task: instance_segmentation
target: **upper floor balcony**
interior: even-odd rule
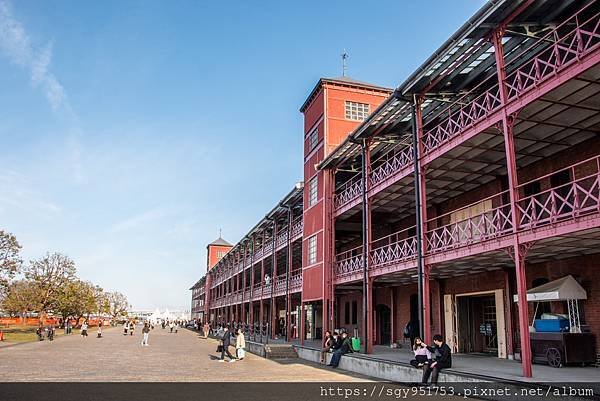
[[[556,236],[564,236],[595,227],[600,228],[600,156],[596,156],[519,185],[516,190],[517,230],[513,225],[512,210],[509,191],[503,191],[448,213],[428,218],[423,251],[426,264],[434,264],[511,246],[514,233],[518,234],[521,242],[542,240]],[[374,276],[416,267],[417,239],[414,235],[415,227],[410,227],[372,241],[369,256],[371,275]],[[335,257],[334,271],[335,281],[339,283],[360,280],[363,273],[363,250],[361,246],[340,253]],[[546,189],[531,183],[552,182],[551,177],[563,177],[563,183],[549,185]]]
[[[501,86],[495,74],[489,74],[487,78],[443,107],[438,104],[433,110],[423,107],[423,123],[421,141],[423,152],[421,164],[426,165],[487,129],[501,122],[503,113],[510,115],[521,110],[526,106],[543,97],[570,79],[600,63],[600,14],[597,1],[593,1],[537,38],[528,38],[517,45],[505,48],[506,77]],[[369,179],[369,197],[373,196],[413,172],[413,151],[410,145],[402,143],[375,158],[372,164]],[[336,189],[334,207],[337,216],[361,203],[362,185],[362,174],[356,174]],[[471,70],[488,58],[493,59],[495,51],[493,45],[483,41],[477,51],[481,53],[479,57],[472,65]],[[506,93],[506,104],[502,104],[501,90]]]

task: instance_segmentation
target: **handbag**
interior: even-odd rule
[[[222,352],[223,350],[223,345],[221,344],[220,343],[217,347],[216,353],[217,352]]]
[[[245,350],[242,348],[238,348],[237,351],[237,356],[239,359],[243,359],[245,356]]]

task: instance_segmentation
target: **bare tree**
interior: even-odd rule
[[[6,287],[9,281],[19,270],[22,264],[22,260],[20,259],[19,254],[21,247],[16,238],[13,234],[0,230],[0,287]]]
[[[126,296],[119,292],[115,291],[107,293],[108,297],[109,307],[109,313],[112,319],[115,320],[127,314],[127,310],[130,306]]]
[[[76,268],[74,262],[66,256],[59,253],[47,253],[46,256],[40,259],[31,261],[29,265],[25,270],[25,277],[32,282],[36,289],[37,294],[36,298],[38,302],[38,311],[40,315],[40,321],[44,319],[46,313],[55,305],[59,293],[67,284],[75,279]]]

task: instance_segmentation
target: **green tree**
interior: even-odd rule
[[[6,295],[1,304],[3,309],[12,315],[18,315],[23,318],[28,312],[37,312],[38,310],[39,300],[37,299],[38,293],[37,288],[34,283],[28,280],[18,280],[18,281],[11,282],[7,288]]]
[[[43,320],[47,312],[51,310],[56,304],[59,295],[69,283],[75,280],[75,276],[76,270],[74,262],[66,256],[59,253],[47,253],[46,256],[40,259],[31,261],[24,272],[25,278],[31,281],[35,287],[36,291],[35,299],[39,302],[37,309],[40,315],[40,321]]]
[[[21,247],[16,238],[13,234],[0,230],[0,290],[8,285],[9,282],[19,270],[22,264],[22,260],[20,259],[19,254]]]
[[[71,318],[76,318],[77,320],[89,313],[90,309],[94,307],[94,301],[93,286],[91,283],[80,280],[73,280],[62,286],[56,294],[56,299],[53,306],[54,311],[58,312],[64,320]]]

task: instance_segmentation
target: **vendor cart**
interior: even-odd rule
[[[595,340],[593,333],[582,333],[580,319],[579,301],[587,299],[586,290],[570,275],[560,279],[552,281],[527,291],[527,302],[535,302],[534,318],[530,330],[530,339],[533,363],[545,363],[553,367],[559,368],[566,364],[577,364],[582,365],[596,363]],[[537,311],[540,302],[567,302],[568,319],[536,319]]]

